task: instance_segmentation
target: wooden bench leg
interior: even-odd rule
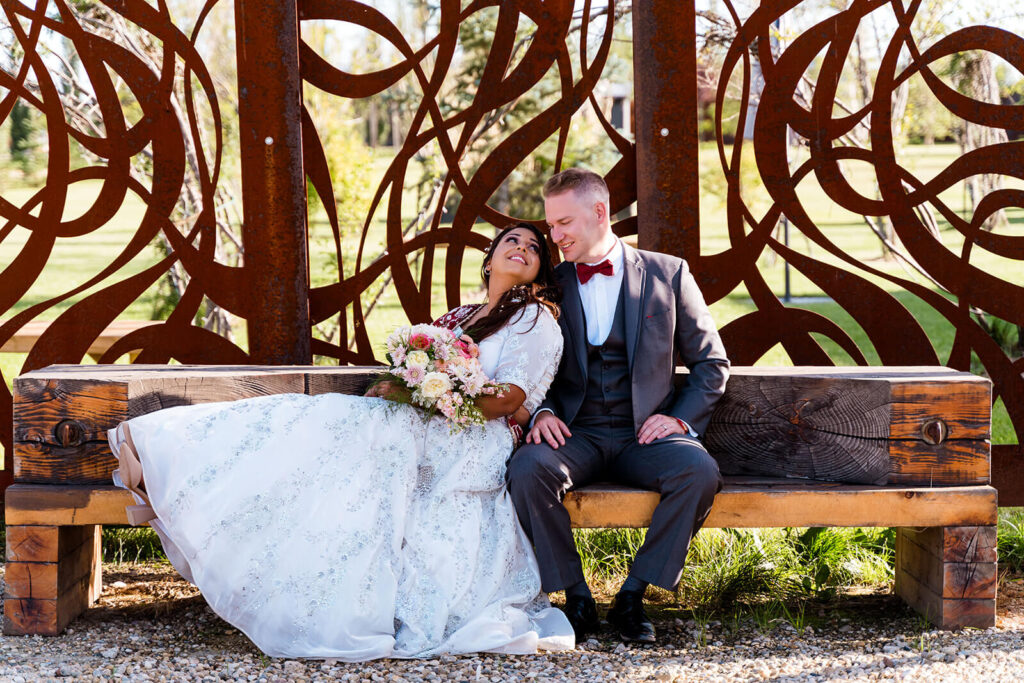
[[[6,527],[6,559],[4,607],[4,633],[10,635],[59,635],[67,625],[99,597],[102,580],[101,526],[15,526]]]
[[[985,628],[995,626],[997,574],[996,526],[972,526],[968,527],[898,528],[896,538],[896,592],[914,609],[940,628],[978,627]]]

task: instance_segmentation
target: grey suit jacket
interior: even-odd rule
[[[715,403],[724,391],[730,367],[722,342],[703,297],[685,261],[673,256],[634,249],[623,243],[625,253],[623,278],[627,351],[631,379],[634,420],[636,431],[651,414],[661,413],[682,419],[701,435],[705,432]],[[587,335],[574,264],[565,261],[556,268],[556,274],[563,291],[562,314],[559,320],[565,342],[562,358],[551,388],[541,406],[571,425],[583,402],[587,383]],[[690,370],[681,384],[674,373],[678,360]]]

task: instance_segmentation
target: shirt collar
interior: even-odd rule
[[[605,256],[596,261],[587,263],[586,265],[595,265],[607,259],[612,265],[615,274],[620,273],[624,263],[624,250],[620,239],[616,238],[613,246]]]

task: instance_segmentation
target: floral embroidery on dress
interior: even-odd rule
[[[573,648],[572,630],[565,616],[548,606],[529,541],[520,527],[505,486],[505,466],[514,445],[509,431],[499,420],[472,426],[453,436],[442,418],[423,419],[422,411],[376,398],[338,394],[284,394],[160,410],[128,421],[157,519],[152,522],[173,565],[197,584],[213,610],[248,635],[267,655],[295,657],[329,657],[357,661],[381,657],[418,657],[478,651],[529,653],[541,648]],[[487,374],[523,388],[528,408],[540,403],[557,367],[563,341],[557,323],[547,311],[533,306],[480,344],[480,361]],[[117,431],[108,433],[112,448],[119,448]],[[466,306],[453,312],[453,317],[464,320]]]

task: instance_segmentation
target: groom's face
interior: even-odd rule
[[[605,203],[589,196],[571,191],[549,196],[545,199],[545,215],[552,239],[560,250],[564,259],[568,261],[586,263],[600,259],[606,250],[602,246],[602,241],[607,231],[607,208]]]

